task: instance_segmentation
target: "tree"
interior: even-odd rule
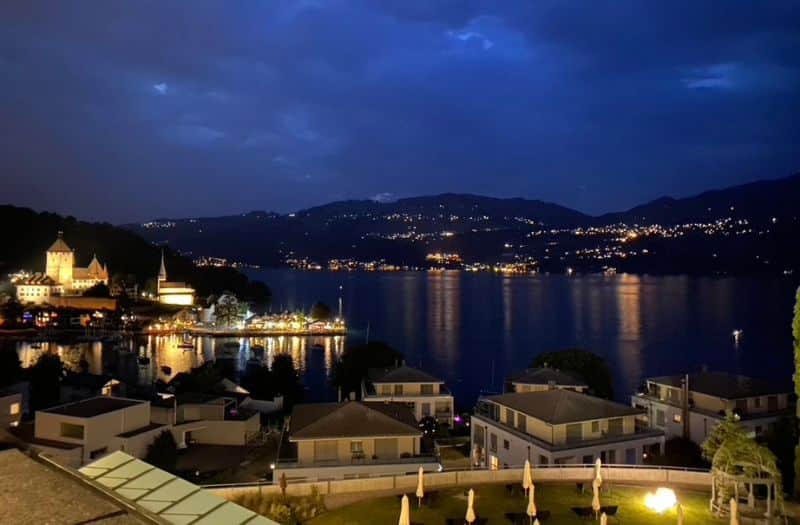
[[[169,472],[174,472],[177,462],[178,447],[172,434],[169,430],[165,430],[157,436],[154,440],[148,447],[145,461],[156,467]]]
[[[304,397],[304,390],[300,382],[299,376],[294,366],[293,358],[287,354],[278,354],[273,360],[270,373],[274,390],[276,394],[280,394],[284,396],[284,405],[285,409],[290,409],[293,405],[302,401]]]
[[[331,319],[333,315],[330,307],[326,304],[322,302],[316,302],[312,307],[310,313],[310,317],[314,320],[327,320]]]
[[[216,324],[223,327],[234,327],[238,325],[244,317],[244,312],[246,309],[246,305],[240,303],[234,295],[226,292],[216,301],[214,313],[216,320]]]
[[[780,469],[785,489],[791,493],[796,479],[794,470],[795,452],[795,445],[797,441],[797,430],[794,418],[788,417],[782,417],[771,426],[764,436],[764,444],[776,455],[778,468]]]
[[[0,349],[0,388],[9,386],[20,380],[22,376],[22,367],[16,351],[11,345]]]
[[[213,391],[214,387],[221,381],[222,377],[218,369],[214,366],[214,362],[207,362],[202,365],[193,369],[189,372],[178,374],[169,384],[173,386],[176,393],[196,392],[203,393],[207,393]]]
[[[60,382],[63,375],[63,365],[59,356],[55,354],[43,353],[39,358],[35,364],[28,369],[28,375],[30,383],[30,388],[31,404],[34,409],[43,409],[54,405],[58,403],[60,399]]]
[[[646,462],[651,465],[678,466],[690,468],[705,468],[709,464],[704,460],[701,447],[691,440],[677,436],[669,439],[665,442],[664,453],[659,455],[649,455]]]
[[[585,350],[574,348],[537,355],[530,365],[535,368],[546,367],[572,373],[585,381],[588,386],[589,393],[596,396],[607,399],[613,399],[613,390],[611,373],[603,358],[591,352]]]
[[[108,287],[105,283],[97,283],[83,292],[83,296],[87,297],[106,298],[110,297],[110,291]]]
[[[360,397],[361,391],[361,384],[367,377],[368,369],[373,368],[382,368],[395,366],[402,362],[404,355],[383,342],[376,341],[360,345],[346,347],[333,367],[332,381],[335,386],[341,389],[342,395],[346,397],[353,391]]]
[[[794,375],[795,392],[796,396],[800,397],[800,287],[797,288],[796,295],[796,300],[794,308],[794,314],[792,326],[792,330],[794,349],[795,370]],[[794,470],[795,474],[794,479],[800,481],[800,440],[795,449]],[[794,492],[796,497],[800,496],[800,482],[795,483]],[[796,404],[796,416],[800,420],[800,403]]]

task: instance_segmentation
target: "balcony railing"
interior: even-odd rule
[[[297,458],[282,458],[277,460],[276,465],[280,468],[299,468],[322,467],[335,467],[359,465],[367,466],[372,465],[407,464],[430,463],[434,463],[438,462],[437,456],[427,454],[404,457],[392,458],[374,458],[363,456],[353,456],[349,458],[339,458],[328,460],[320,460],[300,462]]]

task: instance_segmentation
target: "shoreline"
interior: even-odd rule
[[[132,331],[120,330],[102,330],[102,335],[94,334],[87,334],[84,329],[51,329],[41,330],[34,328],[25,328],[23,329],[0,329],[0,337],[25,337],[34,336],[34,340],[41,340],[57,338],[59,336],[75,336],[82,337],[89,341],[96,341],[121,336],[152,336],[189,335],[195,337],[269,337],[292,336],[310,337],[315,336],[347,336],[348,329],[337,329],[322,331],[300,330],[268,330],[254,329],[232,330],[191,329],[143,330]]]

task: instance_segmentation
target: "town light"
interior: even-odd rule
[[[659,487],[655,493],[647,493],[645,497],[645,505],[650,509],[660,514],[674,507],[677,503],[677,499],[675,493],[672,489],[661,487]]]

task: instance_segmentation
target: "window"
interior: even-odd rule
[[[510,409],[506,408],[505,413],[505,423],[510,426],[514,426],[514,412]]]
[[[755,397],[757,398],[753,398],[754,407],[757,408],[761,408],[761,398],[759,397]]]
[[[676,423],[681,423],[682,421],[682,417],[680,413],[677,413],[673,414],[673,422]]]
[[[742,414],[746,413],[747,411],[747,400],[745,399],[737,399],[735,403],[735,409],[737,413]]]
[[[608,420],[608,434],[612,436],[623,435],[623,418],[613,418]]]
[[[539,455],[539,458],[538,463],[543,465],[547,465],[549,462],[549,458],[545,456],[541,455]]]
[[[521,413],[517,413],[517,422],[516,427],[520,430],[524,432],[526,431],[526,418],[525,414]]]
[[[772,395],[767,397],[768,410],[771,411],[777,411],[778,409],[778,397],[774,395]]]
[[[84,426],[70,423],[62,422],[60,426],[60,436],[63,437],[75,439],[84,439]]]
[[[584,455],[582,459],[582,463],[587,465],[589,464],[593,464],[594,462],[594,456],[592,455]]]
[[[19,402],[15,402],[10,405],[10,412],[9,410],[10,415],[17,415],[20,413],[21,409],[21,405]]]
[[[663,410],[657,408],[656,413],[656,425],[661,427],[665,426],[666,422],[665,413]]]
[[[509,450],[510,448],[510,442],[507,440],[503,440],[503,446],[504,450]]]
[[[497,457],[495,456],[490,456],[490,462],[491,470],[498,470],[499,468],[499,461]]]
[[[629,448],[625,450],[625,462],[626,464],[633,465],[637,463],[636,458],[637,454],[636,453],[636,448]]]
[[[600,426],[599,421],[594,421],[592,422],[591,423],[591,432],[595,434],[600,432]]]
[[[383,395],[391,395],[392,391],[392,389],[390,385],[389,385],[384,384],[380,385],[380,394]]]
[[[394,395],[403,395],[403,385],[401,384],[395,384],[394,387]]]
[[[607,459],[608,463],[613,464],[617,463],[616,462],[616,450],[609,450],[607,455]]]
[[[492,433],[490,435],[490,451],[493,452],[497,452],[497,445],[498,439],[496,434]]]
[[[354,455],[363,455],[363,442],[361,441],[351,441],[350,444],[351,453]]]
[[[338,459],[338,452],[337,441],[333,440],[328,440],[324,441],[314,441],[314,461],[320,462],[321,461],[330,461]]]
[[[421,387],[421,394],[425,395],[429,395],[433,394],[433,385],[431,384],[422,384]]]
[[[431,404],[429,403],[422,403],[421,406],[421,413],[422,417],[430,416],[431,414]]]
[[[576,423],[574,424],[566,424],[566,439],[567,443],[572,443],[581,441],[583,437],[582,434],[582,423]]]

